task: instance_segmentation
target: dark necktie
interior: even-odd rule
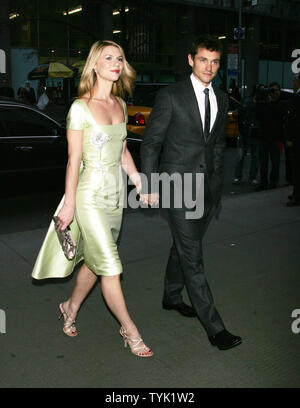
[[[209,136],[210,130],[210,108],[209,93],[209,89],[207,88],[205,88],[203,92],[205,93],[205,115],[204,132],[204,136],[205,140],[207,140]]]

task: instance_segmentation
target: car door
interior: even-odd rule
[[[67,158],[67,152],[66,141],[63,128],[45,115],[28,107],[13,105],[2,105],[0,108],[0,148],[1,155],[0,170],[3,173],[26,172],[52,170],[65,167]]]

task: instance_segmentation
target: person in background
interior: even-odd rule
[[[239,127],[238,146],[238,158],[234,175],[234,184],[238,184],[242,181],[243,175],[244,162],[248,152],[250,152],[250,166],[248,178],[249,183],[254,186],[258,184],[257,177],[259,166],[259,125],[256,116],[256,97],[257,89],[260,89],[264,85],[260,84],[253,88],[251,100],[245,98],[238,112],[238,123]]]
[[[34,105],[35,103],[36,105],[36,98],[34,89],[31,86],[28,80],[27,82],[26,80],[25,85],[25,90],[26,98],[30,104]]]
[[[31,88],[29,81],[26,81],[24,87],[19,87],[17,95],[21,102],[28,104],[34,105],[36,104],[36,100],[35,93],[33,88]]]
[[[283,130],[285,111],[279,100],[280,92],[280,85],[275,82],[271,83],[269,88],[263,88],[258,91],[256,98],[256,117],[259,124],[260,132],[260,185],[256,187],[256,191],[261,191],[269,188],[272,189],[277,187],[279,181],[280,159],[280,145],[283,140]],[[271,162],[271,171],[269,175],[269,158]]]
[[[13,98],[14,98],[14,91],[12,87],[8,85],[8,81],[6,79],[1,82],[3,83],[0,83],[0,96],[8,97]]]
[[[46,83],[45,79],[41,79],[41,81],[40,79],[38,83],[37,94],[37,100],[39,100],[39,99],[42,95],[42,94],[46,92]]]
[[[241,99],[241,97],[238,86],[237,87],[235,79],[232,78],[230,83],[228,92],[230,96],[236,100],[236,101],[240,101]]]
[[[55,91],[55,101],[58,103],[62,101],[63,99],[63,90],[62,83],[59,81]]]

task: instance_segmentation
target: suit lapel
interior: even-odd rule
[[[186,82],[182,96],[184,99],[184,105],[189,111],[199,130],[200,135],[204,142],[203,124],[202,122],[198,104],[195,92],[190,78],[189,77],[186,81]]]
[[[183,89],[182,96],[184,100],[184,105],[191,115],[195,121],[199,130],[200,136],[204,143],[207,143],[210,139],[215,131],[220,117],[223,115],[224,105],[224,100],[222,94],[217,87],[213,87],[216,98],[218,110],[217,113],[216,118],[211,131],[209,135],[208,140],[205,141],[203,129],[203,125],[195,92],[190,78],[188,78]]]
[[[213,87],[216,98],[217,104],[217,109],[218,107],[216,118],[215,120],[208,139],[209,140],[213,134],[216,128],[219,118],[223,113],[224,105],[223,101],[223,97],[221,93],[218,88],[214,87]]]

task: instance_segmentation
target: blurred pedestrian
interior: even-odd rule
[[[300,72],[294,77],[293,84],[294,92],[294,96],[292,100],[289,108],[289,112],[287,124],[287,131],[288,143],[292,150],[292,172],[293,192],[291,196],[289,196],[289,201],[287,202],[287,206],[292,207],[300,205]]]
[[[36,103],[35,91],[34,90],[31,86],[29,81],[26,81],[24,87],[21,86],[18,90],[18,91],[17,95],[21,102],[28,104],[35,105]]]
[[[29,81],[26,81],[25,84],[25,93],[29,103],[33,105],[36,104],[36,98],[34,89],[31,86]]]
[[[259,166],[259,124],[256,118],[256,92],[261,86],[262,85],[254,86],[251,99],[244,99],[238,112],[238,120],[239,132],[237,145],[238,157],[234,175],[234,184],[237,184],[241,182],[243,177],[243,172],[245,159],[248,153],[250,154],[250,165],[248,177],[248,182],[254,186],[258,184],[257,177]]]
[[[241,97],[238,86],[237,87],[235,79],[232,78],[230,83],[228,92],[230,96],[236,100],[237,101],[241,101]]]
[[[281,147],[283,140],[283,129],[285,114],[285,110],[279,101],[280,91],[280,85],[277,83],[271,83],[269,88],[262,88],[257,92],[256,101],[256,117],[259,123],[260,143],[260,185],[255,189],[258,191],[275,188],[277,187],[279,181],[280,159]],[[271,162],[271,170],[269,175],[269,159]]]
[[[184,81],[165,87],[158,92],[153,109],[150,115],[141,147],[142,172],[147,178],[149,187],[153,173],[157,173],[161,147],[164,153],[160,162],[160,171],[172,176],[178,172],[180,176],[189,173],[193,178],[191,189],[197,191],[197,174],[204,174],[204,189],[202,197],[204,202],[204,213],[193,218],[187,218],[187,208],[183,199],[188,188],[185,184],[172,187],[172,203],[167,211],[169,223],[173,238],[173,245],[170,251],[166,271],[162,306],[166,310],[174,310],[186,317],[198,317],[204,328],[212,345],[224,350],[241,344],[241,338],[227,331],[215,305],[204,271],[202,245],[203,236],[214,214],[220,207],[223,177],[225,143],[228,103],[227,94],[211,84],[219,69],[222,45],[219,40],[206,36],[195,41],[188,55],[188,62],[192,69],[190,77]],[[158,190],[148,190],[146,182],[142,187],[141,201],[153,205],[158,203]],[[183,302],[182,289],[186,286],[192,307]],[[180,199],[180,208],[174,203]]]
[[[293,97],[293,94],[288,93],[289,97],[287,99],[285,92],[281,92],[280,101],[285,111],[284,121],[283,128],[283,150],[285,161],[284,159],[285,165],[285,176],[286,184],[288,185],[292,185],[292,151],[292,147],[289,142],[288,139],[288,130],[287,132],[288,121],[289,109],[291,101],[291,97]]]
[[[41,79],[41,81],[40,79],[38,83],[37,94],[37,100],[39,100],[40,96],[46,92],[46,83],[45,79]]]

